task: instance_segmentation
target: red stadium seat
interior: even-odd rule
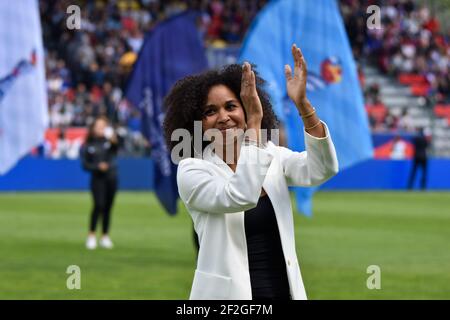
[[[411,87],[411,93],[415,96],[427,96],[429,91],[430,86],[427,84],[413,84]]]
[[[378,103],[380,104],[369,105],[371,104],[366,105],[366,110],[368,113],[369,114],[378,121],[380,122],[384,121],[385,116],[386,118],[387,110],[383,103]]]
[[[436,116],[446,118],[450,117],[450,105],[436,105],[434,109],[434,112]]]
[[[426,82],[426,80],[424,76],[423,75],[407,73],[403,73],[398,76],[398,81],[402,84],[406,85],[421,84],[425,84]]]

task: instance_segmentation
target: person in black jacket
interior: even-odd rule
[[[91,173],[91,191],[94,203],[90,219],[89,233],[86,244],[87,249],[94,249],[97,247],[96,232],[96,227],[99,216],[102,216],[102,230],[103,234],[100,240],[100,246],[111,249],[113,244],[109,236],[109,232],[111,213],[113,203],[117,188],[117,170],[116,157],[118,146],[118,140],[106,117],[98,117],[89,128],[88,135],[85,143],[81,150],[82,164],[84,169]]]
[[[429,145],[429,142],[427,138],[424,133],[424,129],[421,128],[418,135],[413,139],[413,143],[415,151],[414,153],[413,166],[412,170],[410,174],[408,185],[408,189],[413,189],[414,182],[417,172],[419,166],[422,170],[422,175],[420,183],[422,190],[425,190],[426,186],[427,176],[427,166],[428,160],[427,153],[427,149]]]

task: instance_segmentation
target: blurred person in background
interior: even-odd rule
[[[101,215],[102,221],[102,236],[100,240],[100,246],[109,249],[113,248],[113,244],[109,236],[109,232],[112,208],[117,188],[117,170],[116,157],[118,149],[118,139],[106,117],[98,117],[89,127],[86,141],[81,150],[81,155],[83,168],[91,173],[91,191],[94,203],[90,219],[89,233],[86,243],[86,247],[91,250],[97,248],[96,228],[98,219]]]
[[[420,183],[421,189],[425,190],[426,186],[427,176],[427,163],[428,165],[427,149],[429,145],[429,139],[425,136],[425,132],[423,128],[420,128],[417,136],[413,139],[414,150],[413,167],[409,178],[408,189],[413,189],[413,187],[418,168],[420,167],[422,171],[422,175]]]
[[[55,159],[63,159],[68,157],[68,153],[70,148],[70,142],[66,137],[66,133],[64,128],[60,128],[57,141],[56,140],[56,145],[54,150],[52,153],[52,158]]]

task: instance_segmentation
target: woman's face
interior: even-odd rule
[[[93,130],[95,137],[104,137],[105,131],[106,126],[107,128],[107,124],[105,120],[103,119],[97,119],[95,122],[93,129]]]
[[[246,125],[244,109],[241,103],[234,93],[225,85],[218,85],[211,87],[211,88],[208,94],[206,105],[203,110],[202,127],[204,133],[209,129],[218,129],[222,134],[224,143],[227,144],[234,142],[234,138],[232,139],[229,137],[234,137],[238,134],[237,129],[245,130]]]

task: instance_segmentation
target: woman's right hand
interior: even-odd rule
[[[263,112],[262,105],[257,92],[256,87],[256,79],[254,71],[252,71],[251,66],[248,62],[244,62],[243,67],[242,75],[240,96],[244,106],[246,112],[247,118],[247,123],[248,127],[259,128],[263,117]]]

